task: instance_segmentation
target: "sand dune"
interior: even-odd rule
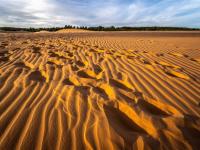
[[[34,33],[49,33],[49,31],[43,30],[39,31]]]
[[[81,29],[62,29],[55,32],[60,33],[78,33],[81,32],[79,33],[86,32],[90,32],[92,31]]]
[[[137,149],[142,150],[153,149],[174,149],[178,150],[189,149],[198,149],[200,140],[200,57],[200,34],[193,36],[193,33],[166,33],[151,33],[96,33],[65,34],[53,33],[43,34],[19,33],[1,34],[0,39],[0,149],[4,150],[13,149],[21,150],[26,149],[55,149],[59,150],[72,149],[98,149],[102,150],[121,149]]]

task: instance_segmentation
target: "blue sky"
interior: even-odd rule
[[[67,24],[74,25],[78,25],[95,26],[99,25],[108,26],[112,25],[119,26],[177,26],[196,27],[200,27],[200,0],[0,0],[0,26],[35,27],[44,27],[59,26],[63,26]]]

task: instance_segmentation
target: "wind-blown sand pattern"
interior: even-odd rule
[[[108,33],[76,33],[72,34],[50,33],[39,33],[35,34],[27,33],[5,33],[0,35],[0,150],[16,149],[18,150],[35,149],[39,150],[52,149],[62,150],[71,149],[98,149],[102,150],[127,149],[137,149],[142,150],[153,149],[174,149],[178,150],[193,149],[198,149],[200,140],[200,47],[199,43],[200,39],[200,33],[157,32],[155,33],[143,32],[140,33],[136,32],[131,33],[123,32]]]

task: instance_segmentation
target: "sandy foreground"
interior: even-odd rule
[[[0,33],[0,149],[3,150],[15,149],[20,150],[28,150],[35,149],[39,150],[54,149],[60,150],[73,149],[98,149],[103,150],[128,149],[151,150],[161,149],[165,150],[170,149],[182,150],[191,149],[198,149],[200,141],[200,32],[134,32],[130,33],[124,32],[94,32],[90,33]]]

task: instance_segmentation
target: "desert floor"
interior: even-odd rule
[[[128,149],[151,150],[161,149],[165,150],[170,149],[182,150],[191,149],[198,149],[200,141],[200,32],[96,32],[86,32],[82,33],[0,33],[0,150],[16,149],[21,150],[25,149],[29,150],[34,149],[40,150],[51,149],[63,150],[70,149],[96,149],[103,150]]]

